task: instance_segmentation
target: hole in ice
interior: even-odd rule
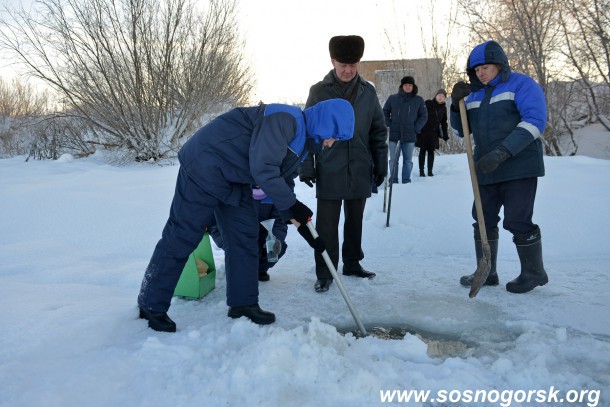
[[[408,334],[414,335],[427,344],[427,352],[430,357],[466,357],[471,355],[476,345],[473,343],[445,334],[429,332],[407,325],[383,326],[371,324],[370,326],[365,327],[368,335],[381,339],[388,340],[401,340]],[[349,327],[344,329],[338,329],[339,333],[346,334],[350,333],[357,337],[362,337],[359,328]]]

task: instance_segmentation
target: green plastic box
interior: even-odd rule
[[[199,299],[203,297],[215,288],[215,284],[216,272],[212,250],[208,233],[206,233],[197,248],[191,254],[183,270],[174,292],[174,296],[184,297],[190,299]],[[201,260],[207,264],[208,268],[207,274],[201,278],[197,266],[197,260]]]

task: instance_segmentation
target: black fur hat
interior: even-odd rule
[[[339,62],[347,64],[353,64],[359,62],[363,56],[365,43],[362,37],[355,35],[350,35],[346,36],[335,36],[330,39],[329,44],[329,50],[331,58]]]
[[[401,86],[405,84],[410,84],[414,85],[415,83],[414,78],[411,76],[406,76],[401,79]]]

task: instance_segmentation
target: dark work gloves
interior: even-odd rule
[[[308,207],[298,200],[297,199],[295,203],[290,209],[292,213],[292,218],[299,222],[301,225],[305,225],[309,221],[313,214],[313,213]]]
[[[452,103],[452,107],[455,111],[459,111],[459,101],[466,97],[471,93],[471,89],[469,84],[463,81],[461,81],[456,83],[453,87],[451,95]]]
[[[307,242],[317,253],[321,253],[326,250],[325,245],[323,241],[319,236],[314,239],[312,234],[308,227],[307,227],[306,223],[301,223],[297,230],[301,235]]]
[[[501,145],[495,149],[485,155],[479,160],[475,164],[477,171],[486,174],[490,173],[496,170],[500,164],[509,159],[512,155],[510,151],[506,148]]]
[[[380,174],[376,174],[378,175],[375,175],[374,180],[375,185],[378,187],[383,184],[383,183],[385,179],[385,175]]]
[[[312,189],[316,181],[315,177],[311,177],[303,176],[305,177],[300,177],[300,181],[304,182],[307,185]]]

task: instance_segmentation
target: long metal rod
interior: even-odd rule
[[[389,227],[392,196],[393,186],[393,180],[395,176],[397,177],[396,172],[398,168],[398,156],[400,149],[401,142],[398,140],[394,154],[394,158],[392,167],[390,175],[390,189],[389,194],[387,214],[386,221],[386,227]],[[404,156],[402,160],[404,161]]]
[[[347,293],[329,256],[327,251],[325,249],[321,254],[326,264],[330,271],[333,278],[336,282],[343,297],[363,337],[368,335],[367,334],[366,330],[359,316],[357,311],[353,305]],[[311,233],[315,240],[319,236],[316,230],[311,221],[307,222],[307,226]]]

